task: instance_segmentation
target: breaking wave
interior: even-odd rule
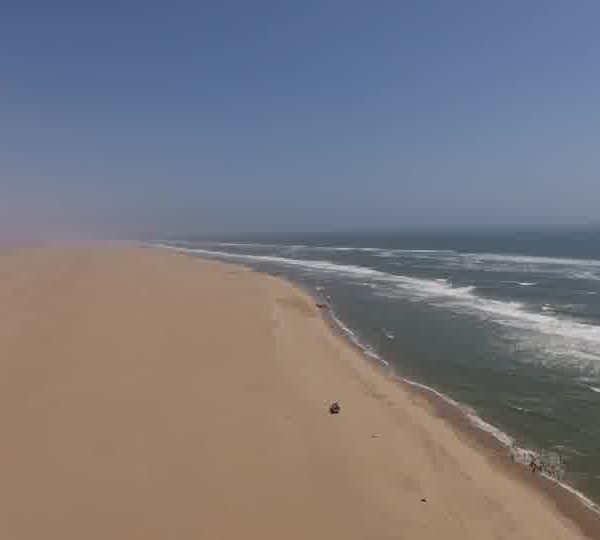
[[[242,254],[215,250],[161,244],[161,247],[212,257],[241,262],[273,264],[296,268],[304,273],[342,276],[350,280],[366,281],[371,284],[375,294],[417,302],[425,302],[460,313],[480,317],[515,331],[513,339],[522,343],[522,347],[533,353],[538,352],[536,360],[547,365],[566,363],[574,367],[579,367],[600,374],[600,326],[578,321],[558,314],[547,307],[542,312],[530,310],[527,305],[521,302],[492,299],[478,296],[474,285],[455,287],[450,282],[437,279],[426,279],[386,272],[368,267],[322,260],[292,258],[275,255]],[[540,259],[533,257],[516,257],[520,260],[527,261]],[[495,255],[490,257],[501,260],[514,257]],[[520,282],[522,286],[533,286],[533,282]],[[547,259],[553,263],[564,259]]]

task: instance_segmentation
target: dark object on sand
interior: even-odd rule
[[[422,502],[426,503],[427,501],[427,499],[426,498],[422,498],[421,501]]]
[[[317,302],[316,307],[322,309],[327,307],[327,304],[325,303],[318,303]]]
[[[340,412],[340,406],[338,402],[334,402],[330,405],[329,410],[330,414],[339,414]]]
[[[530,463],[530,467],[533,475],[534,474],[537,472],[541,472],[542,471],[542,467],[541,466],[533,457]]]

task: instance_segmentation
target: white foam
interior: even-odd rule
[[[331,315],[332,319],[337,327],[343,332],[350,341],[364,352],[364,354],[378,361],[384,365],[389,366],[388,362],[380,356],[371,348],[362,343],[357,334],[346,325],[331,311]]]
[[[471,423],[477,428],[490,434],[505,446],[510,447],[514,444],[514,439],[510,436],[491,424],[479,417],[474,410],[456,401],[445,394],[431,387],[407,378],[400,378],[404,383],[428,392],[434,395],[440,399],[456,408],[465,414]]]
[[[303,259],[295,259],[271,255],[255,255],[234,253],[196,248],[187,248],[162,244],[156,246],[200,255],[204,255],[234,260],[242,260],[280,264],[288,266],[300,267],[310,271],[311,270],[351,276],[369,276],[378,277],[388,275],[383,272],[366,267],[351,265],[342,265],[327,261]]]
[[[582,270],[580,271],[574,271],[566,272],[565,275],[568,279],[587,281],[600,281],[600,273],[596,270]]]
[[[472,410],[433,388],[409,379],[401,378],[402,382],[429,392],[463,412],[474,427],[488,433],[503,445],[508,448],[515,462],[528,466],[532,459],[538,459],[540,454],[528,449],[516,446],[514,438],[481,418]],[[542,471],[538,474],[555,483],[573,495],[586,507],[590,510],[596,513],[600,513],[600,507],[593,501],[571,486],[565,483],[556,477]]]
[[[344,265],[328,261],[305,259],[296,259],[271,255],[257,255],[234,253],[196,248],[189,248],[160,244],[156,246],[184,252],[217,257],[234,260],[271,263],[301,268],[308,271],[313,271],[363,278],[368,277],[378,283],[387,283],[403,286],[414,291],[417,295],[432,296],[460,296],[475,291],[475,286],[458,287],[454,288],[443,281],[429,280],[400,275],[391,274],[367,267],[354,265]]]
[[[376,252],[376,256],[383,258],[388,258],[397,257],[397,253],[393,250],[383,250],[377,253]]]
[[[473,412],[467,414],[471,423],[481,430],[492,435],[496,439],[506,446],[510,447],[514,445],[514,439],[510,436],[496,427],[489,423],[485,421],[480,417]]]
[[[461,253],[453,257],[440,257],[439,263],[454,268],[487,272],[512,272],[525,273],[576,280],[591,281],[600,281],[600,260],[592,259],[557,258],[547,257],[483,253]]]
[[[395,285],[408,294],[413,293],[413,298],[446,299],[446,306],[463,309],[481,314],[489,314],[496,322],[518,328],[537,331],[544,343],[550,341],[550,348],[569,348],[574,342],[579,345],[590,345],[590,350],[570,350],[572,355],[599,364],[600,358],[595,352],[600,344],[600,327],[557,318],[549,315],[527,312],[522,304],[514,302],[504,302],[480,298],[474,295],[475,288],[471,286],[454,288],[445,282],[393,275],[372,269],[353,265],[342,265],[327,261],[316,261],[259,255],[245,255],[162,244],[154,246],[195,254],[213,256],[227,259],[269,262],[298,267],[311,271],[318,271],[362,278],[369,277],[376,283],[386,286]],[[526,466],[532,456],[537,456],[534,452],[514,446],[514,439],[496,427],[480,418],[474,410],[463,405],[442,393],[423,384],[404,378],[403,382],[435,394],[439,398],[461,410],[475,427],[489,433],[501,443],[508,447],[515,458]],[[355,344],[363,349],[365,353],[387,366],[388,362],[360,342],[357,334],[332,314],[334,322]],[[598,505],[570,486],[542,472],[546,477],[574,495],[587,507],[595,512],[599,512]],[[564,259],[545,259],[550,264],[563,264]],[[521,262],[541,259],[536,257],[517,257]],[[600,394],[600,387],[590,386],[590,390]],[[493,256],[500,258],[511,258],[503,256]]]
[[[252,255],[160,244],[159,246],[188,253],[216,257],[228,260],[271,263],[298,268],[305,272],[331,274],[373,284],[376,294],[413,301],[425,301],[456,312],[477,316],[515,330],[514,338],[531,352],[538,352],[534,360],[544,364],[567,363],[600,372],[600,326],[560,317],[550,312],[541,313],[529,312],[523,303],[495,300],[477,296],[475,286],[454,287],[447,282],[387,273],[367,267],[354,265],[345,265],[324,260],[298,259],[269,255]]]
[[[506,284],[510,284],[517,285],[523,287],[530,287],[538,285],[538,282],[528,282],[510,281],[501,281],[501,283]]]
[[[401,378],[402,381],[407,384],[426,391],[431,393],[435,395],[439,398],[448,403],[460,409],[459,403],[448,396],[440,392],[433,388],[418,382],[405,378]]]
[[[361,345],[357,335],[339,319],[332,313],[332,318],[335,323],[343,332],[348,337],[352,340],[352,342],[358,345]]]
[[[256,248],[265,248],[282,249],[286,250],[290,249],[299,250],[325,251],[342,252],[351,252],[355,251],[362,252],[380,252],[387,251],[381,248],[371,247],[349,246],[317,245],[295,244],[280,244],[258,243],[245,243],[223,242],[212,242],[205,245],[217,247],[233,247]]]
[[[463,253],[447,249],[393,249],[373,247],[351,246],[341,246],[329,245],[321,246],[302,244],[284,244],[240,242],[209,242],[205,245],[229,247],[264,248],[285,249],[290,248],[320,251],[348,251],[371,252],[386,256],[407,254],[405,255],[415,254],[452,256],[459,260],[481,263],[490,262],[495,262],[529,267],[543,265],[564,267],[564,266],[595,269],[600,270],[600,259],[565,258],[511,254],[481,253]],[[189,241],[185,240],[171,241],[171,245],[177,244],[190,245]]]
[[[491,435],[505,446],[510,447],[514,444],[514,439],[510,436],[496,427],[480,418],[474,410],[454,400],[448,396],[428,386],[406,378],[402,378],[403,382],[409,385],[426,391],[433,394],[444,401],[455,407],[465,414],[472,425],[485,432]]]
[[[600,507],[593,501],[571,486],[547,475],[543,473],[545,477],[561,486],[564,489],[573,495],[585,506],[589,509],[596,513],[600,514]]]
[[[541,265],[539,264],[558,266],[580,266],[600,268],[600,260],[594,259],[561,258],[553,257],[533,256],[504,254],[482,253],[464,253],[461,257],[483,262],[499,262],[523,265]]]
[[[374,251],[376,251],[377,256],[384,257],[391,257],[407,255],[413,255],[417,257],[421,256],[428,257],[435,255],[447,256],[448,255],[456,255],[457,252],[450,250],[439,250],[417,249],[376,249],[375,247]]]
[[[428,392],[461,411],[475,428],[489,434],[507,448],[515,461],[528,467],[532,459],[536,460],[540,457],[538,453],[515,445],[515,439],[495,426],[484,420],[478,415],[474,409],[460,403],[434,388],[407,378],[401,377],[400,380],[406,384]],[[600,513],[600,507],[593,501],[571,486],[563,482],[558,478],[542,471],[538,473],[558,485],[573,495],[586,507],[596,513]],[[377,359],[386,366],[390,366],[388,362],[374,353],[368,348],[361,344],[356,334],[351,330],[339,319],[333,315],[334,322],[351,338],[354,343],[360,347],[369,355]],[[600,393],[600,388],[590,387],[594,391]]]
[[[374,253],[378,256],[386,257],[405,254],[431,254],[456,254],[455,250],[439,249],[393,249],[377,247],[353,246],[320,245],[272,243],[240,242],[203,242],[203,246],[220,247],[229,247],[254,248],[267,249],[265,248],[289,250],[290,249],[300,249],[310,251],[354,252]],[[169,241],[169,245],[180,245],[189,246],[194,243],[187,240]]]
[[[217,246],[232,247],[255,248],[279,248],[294,247],[298,248],[303,246],[297,245],[274,244],[270,243],[252,243],[230,242],[210,242],[206,245]]]
[[[344,252],[370,253],[378,257],[387,258],[435,260],[436,264],[463,269],[475,269],[479,271],[492,272],[512,271],[562,277],[575,280],[594,281],[600,281],[600,260],[503,254],[485,253],[460,253],[454,250],[418,249],[395,249],[372,247],[326,245],[322,246],[299,244],[252,243],[234,242],[211,242],[203,245],[218,248],[239,247],[247,249],[266,249],[277,250],[280,254],[290,254],[299,250],[309,253]],[[522,286],[532,286],[537,283],[529,282],[514,282]],[[171,244],[190,245],[185,241],[171,242]]]

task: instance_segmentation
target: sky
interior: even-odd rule
[[[600,2],[584,0],[362,1],[347,0],[170,2],[0,0],[0,238],[56,236],[130,238],[141,236],[262,232],[359,230],[383,228],[600,223]]]

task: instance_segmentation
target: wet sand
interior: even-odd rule
[[[390,539],[583,538],[583,530],[598,538],[599,524],[581,522],[532,482],[502,466],[452,423],[423,396],[409,390],[365,360],[358,351],[332,332],[309,296],[281,280],[236,267],[157,250],[95,247],[88,249],[35,249],[0,251],[0,537],[17,539],[300,538]],[[334,399],[341,403],[340,415],[330,415],[327,408]]]

